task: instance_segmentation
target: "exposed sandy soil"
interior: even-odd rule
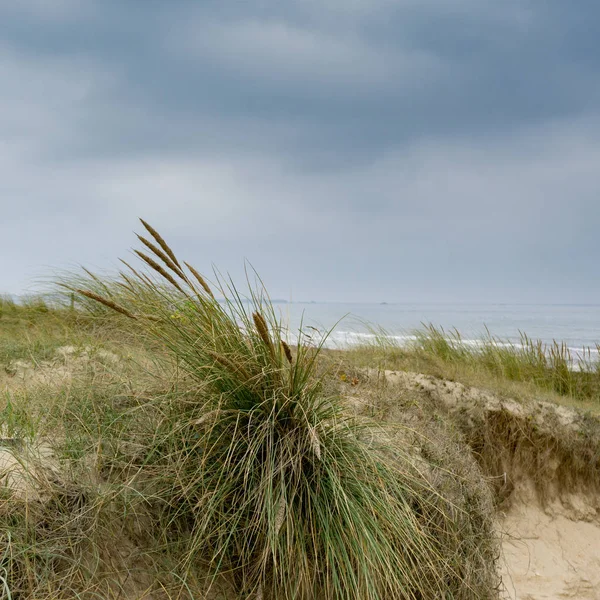
[[[13,437],[12,433],[0,423],[0,511],[19,507],[31,513],[43,512],[43,507],[48,505],[57,489],[63,487],[68,480],[54,451],[51,441]],[[35,362],[31,360],[13,360],[7,366],[0,365],[0,393],[11,394],[29,390],[68,385],[80,375],[115,370],[121,359],[115,354],[105,350],[89,347],[62,346],[57,349],[54,357],[50,360]],[[146,555],[146,550],[124,532],[116,532],[108,539],[106,547],[99,547],[99,556],[103,565],[109,569],[100,579],[97,597],[118,598],[125,600],[166,600],[172,597],[156,585],[154,567]],[[202,596],[202,600],[225,600],[231,596],[227,582],[220,580]],[[102,480],[90,463],[90,472],[85,476],[97,484]],[[98,567],[95,562],[89,565],[90,569]]]
[[[522,473],[514,472],[507,474],[514,486],[509,496],[503,503],[498,515],[498,529],[502,539],[502,573],[504,587],[503,598],[507,600],[561,600],[568,598],[587,600],[600,600],[600,497],[577,485],[571,490],[557,484],[548,498],[540,499],[533,483],[528,477],[525,465]],[[446,409],[449,416],[460,414],[463,425],[468,428],[470,418],[474,427],[478,427],[478,418],[485,412],[504,411],[528,423],[535,422],[539,428],[555,431],[555,435],[582,437],[582,416],[574,409],[545,402],[538,402],[527,405],[454,382],[444,381],[425,375],[403,372],[385,372],[387,381],[402,388],[422,391]],[[548,462],[558,462],[559,458],[548,454]]]
[[[9,489],[13,499],[25,501],[44,500],[45,483],[59,472],[58,464],[54,459],[53,452],[49,445],[41,444],[34,448],[30,448],[10,438],[0,438],[0,486]]]
[[[55,357],[51,360],[41,361],[37,363],[31,360],[13,360],[0,371],[0,390],[7,390],[19,387],[41,385],[58,385],[70,381],[74,375],[92,365],[116,365],[120,359],[114,354],[108,351],[89,347],[62,346],[56,349]]]
[[[535,503],[529,504],[515,503],[504,517],[498,521],[503,533],[503,580],[506,587],[505,598],[513,600],[558,600],[569,598],[600,600],[600,527],[598,523],[572,519],[562,515],[550,516]]]

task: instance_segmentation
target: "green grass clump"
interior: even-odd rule
[[[72,344],[76,335],[81,335],[81,331],[76,334],[75,327],[79,325],[77,315],[61,307],[49,305],[43,296],[33,296],[23,299],[18,304],[8,297],[0,298],[0,365],[8,366],[12,360],[26,360],[34,363],[52,358],[57,348],[63,345]]]
[[[31,598],[57,598],[80,597],[79,593],[85,588],[86,570],[84,566],[90,556],[89,551],[92,544],[90,537],[90,527],[94,525],[94,513],[97,508],[91,498],[86,495],[83,488],[71,487],[49,478],[47,473],[28,464],[27,469],[28,484],[42,496],[43,500],[17,500],[4,489],[0,487],[0,521],[2,525],[0,532],[0,598],[7,600]]]
[[[261,285],[252,288],[248,298],[242,297],[233,285],[218,278],[214,290],[187,262],[182,265],[158,233],[144,222],[152,240],[139,237],[151,254],[135,251],[151,271],[143,272],[128,266],[117,281],[103,281],[92,274],[69,285],[85,301],[114,311],[129,321],[129,328],[151,343],[161,342],[172,352],[191,383],[166,395],[155,405],[161,419],[147,447],[129,466],[137,475],[139,491],[156,505],[164,543],[178,552],[181,578],[192,577],[200,568],[207,569],[210,581],[226,575],[241,597],[308,600],[312,598],[362,600],[495,597],[496,576],[492,541],[487,530],[470,532],[468,511],[445,498],[434,486],[433,467],[390,434],[344,413],[341,398],[323,393],[318,362],[321,348],[302,344],[289,348],[281,325]]]
[[[484,370],[493,375],[506,380],[530,383],[540,388],[563,396],[586,400],[600,401],[600,361],[592,359],[591,349],[583,349],[581,356],[574,357],[565,343],[554,342],[548,345],[539,340],[533,340],[522,332],[519,343],[512,344],[493,336],[488,332],[479,345],[475,346],[466,345],[457,331],[449,332],[430,324],[417,334],[413,350],[423,355],[435,358],[447,363],[463,364]],[[598,344],[595,350],[600,351]]]

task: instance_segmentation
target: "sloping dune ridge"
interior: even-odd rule
[[[503,600],[561,600],[566,598],[600,600],[600,423],[596,418],[571,408],[546,402],[518,401],[476,388],[418,373],[368,370],[362,374],[364,384],[348,390],[348,400],[359,410],[369,403],[369,392],[384,385],[390,398],[419,399],[411,404],[448,424],[471,449],[482,473],[494,489],[497,511],[497,533],[501,540],[502,555],[500,561],[502,588],[500,596]],[[0,450],[0,474],[16,499],[43,501],[44,482],[60,478],[59,466],[52,456],[52,450],[43,443],[25,452],[6,443]],[[42,363],[36,366],[22,361],[13,363],[1,383],[4,390],[16,386],[61,383],[87,365],[92,358],[87,348],[77,353],[69,346],[57,350],[60,361]],[[387,409],[386,420],[407,419],[406,404],[392,402]],[[149,583],[144,580],[132,586],[130,598],[151,598],[142,591]],[[105,352],[100,358],[113,365],[119,358]]]
[[[502,540],[501,566],[503,586],[501,597],[507,600],[561,600],[566,598],[600,600],[600,496],[598,487],[600,452],[600,422],[573,409],[544,402],[523,403],[501,398],[485,391],[421,374],[386,371],[385,376],[387,382],[430,401],[456,425],[475,452],[483,472],[494,482],[498,506],[498,532]]]

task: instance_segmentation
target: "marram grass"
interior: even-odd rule
[[[489,331],[476,347],[465,344],[459,332],[455,330],[449,332],[430,324],[417,333],[416,341],[412,349],[422,354],[440,359],[446,363],[471,366],[507,380],[531,383],[540,388],[568,397],[597,402],[600,398],[600,345],[596,344],[595,349],[583,348],[578,355],[574,355],[566,343],[554,341],[549,344],[530,338],[526,333],[521,333],[519,343],[510,343],[492,336]]]
[[[142,241],[153,257],[138,253],[150,271],[127,270],[118,281],[105,282],[94,276],[75,278],[69,286],[84,298],[129,318],[131,329],[168,347],[196,384],[196,391],[173,395],[139,469],[160,506],[164,537],[180,547],[182,576],[202,565],[212,577],[228,576],[241,598],[367,600],[495,597],[494,544],[487,529],[473,530],[467,508],[452,504],[435,488],[431,465],[394,440],[395,436],[345,415],[341,399],[324,393],[318,373],[320,348],[299,343],[290,349],[281,324],[260,284],[245,299],[231,283],[219,278],[210,288],[203,276],[184,262],[190,273],[188,277],[171,248],[151,226],[141,221],[156,243]]]

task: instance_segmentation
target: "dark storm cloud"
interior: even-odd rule
[[[312,130],[312,135],[291,143],[289,153],[309,154],[316,141],[321,151],[319,160],[328,155],[335,163],[342,143],[348,156],[355,152],[367,160],[375,153],[422,136],[485,133],[596,108],[600,100],[600,88],[597,76],[600,58],[591,23],[600,10],[590,3],[578,12],[562,3],[537,4],[522,2],[491,3],[466,1],[455,3],[380,2],[345,13],[342,4],[304,2],[280,4],[236,3],[147,2],[142,10],[136,2],[83,3],[72,19],[34,21],[25,13],[5,17],[7,40],[29,56],[85,57],[113,71],[118,79],[114,86],[93,91],[88,100],[88,114],[81,115],[80,129],[92,135],[82,135],[61,149],[65,153],[112,153],[121,146],[125,152],[155,152],[158,147],[176,152],[178,148],[205,150],[216,137],[206,120],[228,121],[289,122]],[[282,144],[289,138],[284,129],[282,137],[271,142]],[[233,147],[242,136],[229,135]]]
[[[564,2],[401,0],[306,0],[294,2],[155,2],[66,0],[24,0],[18,3],[0,2],[0,71],[4,89],[0,102],[0,187],[4,220],[0,225],[4,258],[8,254],[0,288],[18,290],[35,266],[75,260],[103,265],[128,246],[135,217],[142,214],[164,226],[183,250],[235,270],[244,256],[251,259],[281,296],[292,287],[312,297],[370,299],[408,293],[414,298],[444,295],[448,298],[559,298],[596,297],[600,291],[592,275],[600,253],[596,233],[600,226],[598,161],[600,157],[600,46],[593,25],[600,21],[600,5],[584,0],[575,7]],[[58,242],[48,244],[58,228],[67,230]]]

